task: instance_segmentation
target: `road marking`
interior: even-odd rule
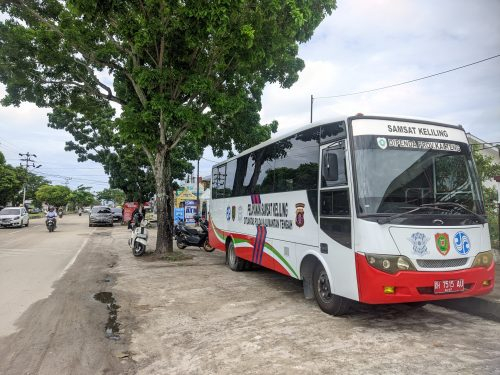
[[[75,261],[79,254],[83,249],[86,245],[91,235],[95,232],[96,228],[94,228],[90,233],[89,235],[84,241],[77,252],[63,270],[60,275],[58,279],[62,278],[63,276],[66,272],[72,265]]]

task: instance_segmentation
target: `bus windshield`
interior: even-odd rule
[[[435,214],[437,210],[455,215],[484,214],[480,192],[470,150],[467,144],[459,142],[411,138],[388,139],[374,135],[354,136],[354,153],[357,188],[357,198],[358,210],[361,216],[394,214],[412,211],[416,214]],[[413,210],[418,207],[429,208],[425,210]]]

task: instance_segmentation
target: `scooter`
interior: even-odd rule
[[[141,222],[139,226],[132,225],[129,221],[128,227],[131,231],[131,236],[128,243],[132,250],[133,255],[137,257],[141,256],[145,253],[148,237],[148,230],[146,228],[148,221],[144,219]]]
[[[189,246],[202,247],[207,252],[211,252],[215,250],[215,248],[211,247],[209,242],[208,233],[208,220],[201,220],[199,216],[195,216],[194,218],[196,222],[200,224],[201,232],[194,228],[190,228],[185,225],[184,221],[180,220],[176,226],[174,232],[176,239],[178,249],[183,249]]]
[[[49,232],[53,232],[55,230],[56,226],[56,222],[55,218],[48,218],[46,221],[46,226]]]

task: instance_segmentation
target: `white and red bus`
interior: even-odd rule
[[[401,303],[420,303],[433,300],[473,296],[489,293],[494,287],[494,263],[480,186],[466,135],[462,127],[415,119],[359,115],[313,123],[281,137],[269,140],[213,167],[210,209],[210,244],[225,252],[229,266],[233,271],[241,271],[251,262],[303,281],[305,298],[315,298],[322,311],[335,315],[346,314],[351,300],[372,304]]]

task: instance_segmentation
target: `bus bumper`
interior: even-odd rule
[[[440,300],[445,299],[461,298],[486,294],[492,291],[494,287],[495,265],[494,261],[488,268],[479,267],[453,271],[428,272],[424,271],[402,271],[395,274],[389,274],[374,268],[369,265],[364,254],[356,253],[356,263],[359,297],[359,301],[368,304],[385,304]],[[451,280],[459,280],[464,279],[464,291],[444,294],[434,294],[434,281]],[[385,287],[394,287],[394,293],[384,293]]]

